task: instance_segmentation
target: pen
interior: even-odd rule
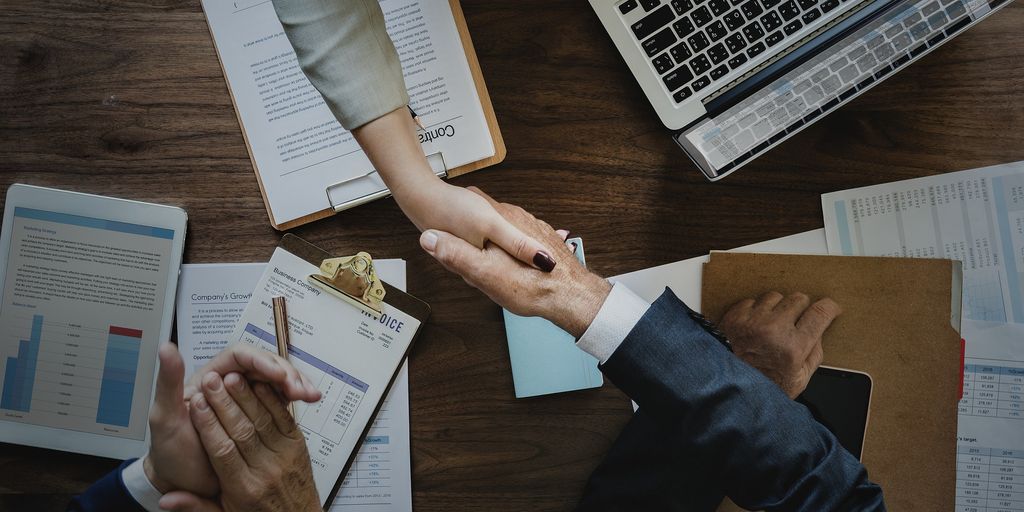
[[[409,111],[414,121],[418,127],[422,130],[426,130],[426,129],[420,118],[411,107],[407,105]]]
[[[288,360],[289,332],[285,298],[282,296],[272,298],[274,320],[278,353],[283,359]],[[295,415],[294,404],[289,400],[288,408],[291,415],[294,419]]]

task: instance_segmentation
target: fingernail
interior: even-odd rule
[[[535,255],[533,259],[533,263],[540,269],[545,272],[552,272],[556,265],[556,263],[550,255],[543,251],[538,251]]]
[[[429,253],[433,253],[435,249],[438,240],[438,236],[435,232],[431,230],[427,230],[421,235],[420,240],[422,248]]]
[[[207,411],[209,408],[208,404],[203,396],[199,395],[194,401],[196,408],[201,411]]]
[[[217,391],[221,390],[222,385],[222,381],[220,376],[213,373],[209,373],[206,379],[206,387],[213,391]]]

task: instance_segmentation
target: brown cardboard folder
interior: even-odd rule
[[[957,404],[960,390],[962,345],[959,330],[961,290],[961,263],[949,260],[858,257],[774,255],[715,252],[703,269],[702,312],[713,321],[719,320],[731,304],[774,290],[784,293],[803,292],[813,299],[829,296],[841,305],[844,311],[824,335],[824,364],[866,372],[872,376],[873,388],[863,458],[870,478],[882,486],[889,510],[904,511],[953,511],[955,495]]]

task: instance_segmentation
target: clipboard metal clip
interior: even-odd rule
[[[377,319],[382,313],[382,306],[385,295],[385,290],[374,269],[372,258],[367,252],[360,252],[353,256],[326,259],[321,262],[319,274],[311,274],[308,278],[310,283],[368,313]]]
[[[326,187],[325,191],[330,208],[336,213],[367,203],[374,200],[391,196],[390,190],[385,187],[378,190],[344,200],[336,203],[332,195],[332,191],[351,185],[358,188],[360,183],[369,179],[383,182],[376,170],[371,170],[363,174],[348,178],[330,185]],[[447,178],[448,174],[447,165],[441,151],[425,155],[433,173],[440,178]]]

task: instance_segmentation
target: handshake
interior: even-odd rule
[[[233,345],[217,356],[186,383],[183,363],[172,343],[160,347],[160,365],[154,406],[150,418],[152,445],[142,464],[146,477],[162,495],[159,506],[175,511],[268,511],[321,509],[303,434],[288,411],[287,403],[294,400],[317,402],[321,394],[294,367],[277,355],[242,344]],[[582,267],[563,243],[569,232],[555,229],[517,206],[498,203],[479,190],[470,189],[519,234],[528,237],[511,253],[488,241],[478,245],[443,231],[428,228],[420,237],[421,246],[444,266],[502,306],[519,315],[545,317],[579,339],[600,312],[611,288],[607,281]],[[774,381],[791,399],[799,395],[822,360],[821,336],[841,310],[830,298],[812,303],[804,294],[783,295],[773,292],[733,305],[718,327],[729,337],[735,355]],[[528,265],[529,255],[539,250],[552,260],[541,266]]]

